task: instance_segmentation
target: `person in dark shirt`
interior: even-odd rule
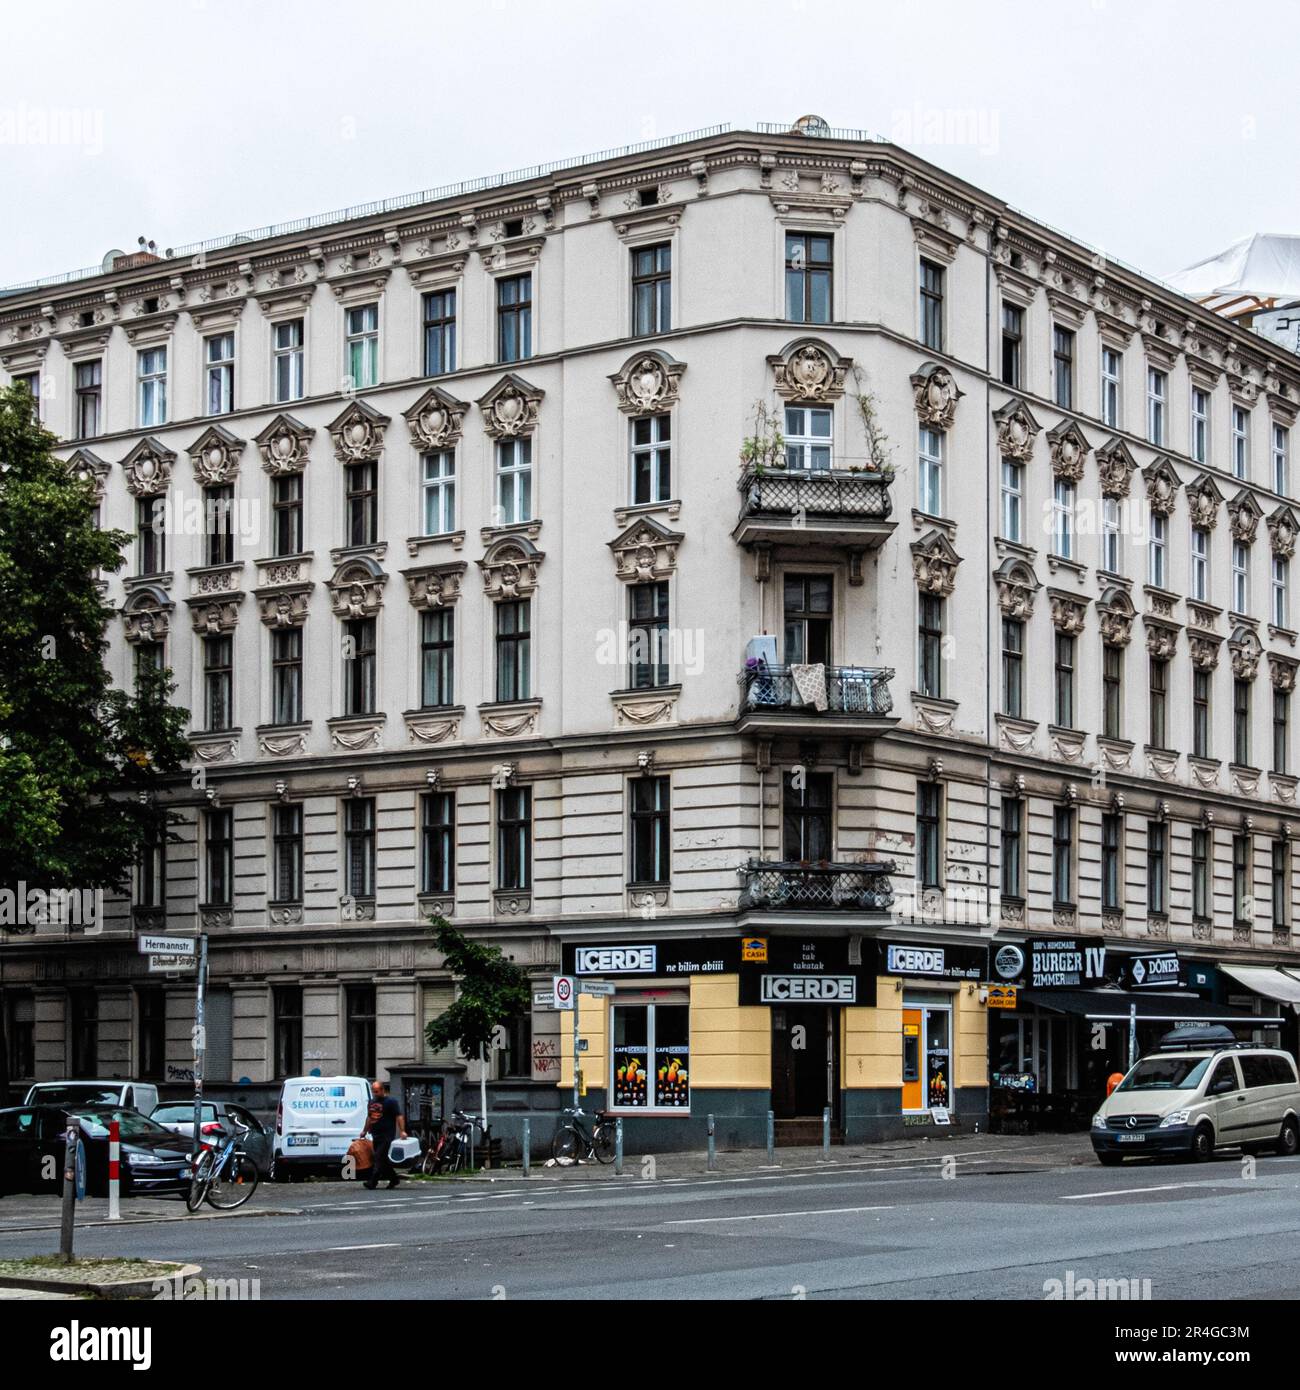
[[[400,1180],[388,1157],[390,1146],[397,1136],[407,1137],[405,1119],[398,1101],[389,1095],[387,1083],[377,1079],[371,1083],[372,1097],[369,1103],[367,1122],[361,1134],[370,1138],[374,1146],[375,1161],[364,1183],[366,1189],[374,1190],[381,1178],[387,1177],[389,1189],[398,1187]]]

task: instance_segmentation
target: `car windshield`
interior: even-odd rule
[[[57,1104],[70,1103],[81,1105],[118,1105],[123,1095],[119,1085],[103,1086],[92,1083],[64,1084],[42,1085],[34,1089],[31,1099],[32,1104]]]
[[[104,1109],[76,1113],[76,1117],[83,1129],[92,1137],[97,1138],[107,1136],[109,1123],[114,1120],[119,1122],[119,1136],[124,1140],[162,1137],[174,1140],[178,1138],[172,1132],[136,1111],[128,1109]]]
[[[155,1108],[150,1117],[154,1122],[169,1123],[193,1123],[194,1107],[192,1102],[182,1102],[173,1104],[161,1105]],[[217,1119],[216,1106],[206,1103],[202,1109],[202,1122],[212,1122]]]
[[[1212,1058],[1203,1056],[1159,1055],[1141,1059],[1117,1087],[1117,1091],[1146,1091],[1195,1090],[1200,1083]]]

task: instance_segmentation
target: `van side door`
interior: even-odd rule
[[[1206,1097],[1211,1103],[1210,1110],[1216,1133],[1216,1143],[1221,1145],[1236,1144],[1248,1139],[1250,1127],[1247,1105],[1247,1096],[1241,1081],[1236,1057],[1224,1056],[1217,1061],[1207,1084]]]

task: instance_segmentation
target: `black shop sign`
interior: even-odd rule
[[[1163,952],[1152,954],[1143,954],[1124,957],[1121,962],[1120,982],[1129,989],[1177,988],[1180,982],[1181,964],[1177,952]]]
[[[859,961],[850,963],[848,938],[758,937],[746,937],[740,969],[740,1004],[782,1006],[805,1004],[872,1006],[875,1002],[875,975]]]
[[[963,981],[982,981],[987,977],[988,959],[987,947],[913,942],[878,942],[878,975]]]
[[[739,938],[704,938],[700,939],[651,941],[641,939],[612,943],[565,943],[562,948],[563,974],[581,977],[662,977],[735,973],[739,965]]]
[[[1081,944],[1075,939],[1030,940],[1028,975],[1025,983],[1032,989],[1077,989],[1102,984],[1107,980],[1106,965],[1106,947],[1102,944]]]

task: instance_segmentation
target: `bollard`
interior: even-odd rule
[[[711,1172],[715,1170],[716,1162],[715,1122],[713,1114],[708,1114],[707,1119],[707,1134],[708,1138],[707,1161],[707,1169]]]
[[[825,1161],[829,1161],[830,1157],[831,1127],[831,1107],[825,1107],[823,1113],[823,1157]]]
[[[120,1219],[120,1121],[112,1120],[109,1125],[108,1192],[108,1219],[114,1221]]]
[[[775,1145],[774,1118],[774,1111],[768,1110],[766,1120],[766,1143],[768,1164],[772,1164],[776,1161],[774,1151]]]
[[[621,1176],[623,1172],[624,1151],[623,1146],[623,1119],[619,1116],[615,1121],[615,1174]]]
[[[524,1117],[522,1123],[522,1161],[523,1175],[526,1179],[530,1174],[530,1149],[531,1145],[530,1122],[529,1117]]]

